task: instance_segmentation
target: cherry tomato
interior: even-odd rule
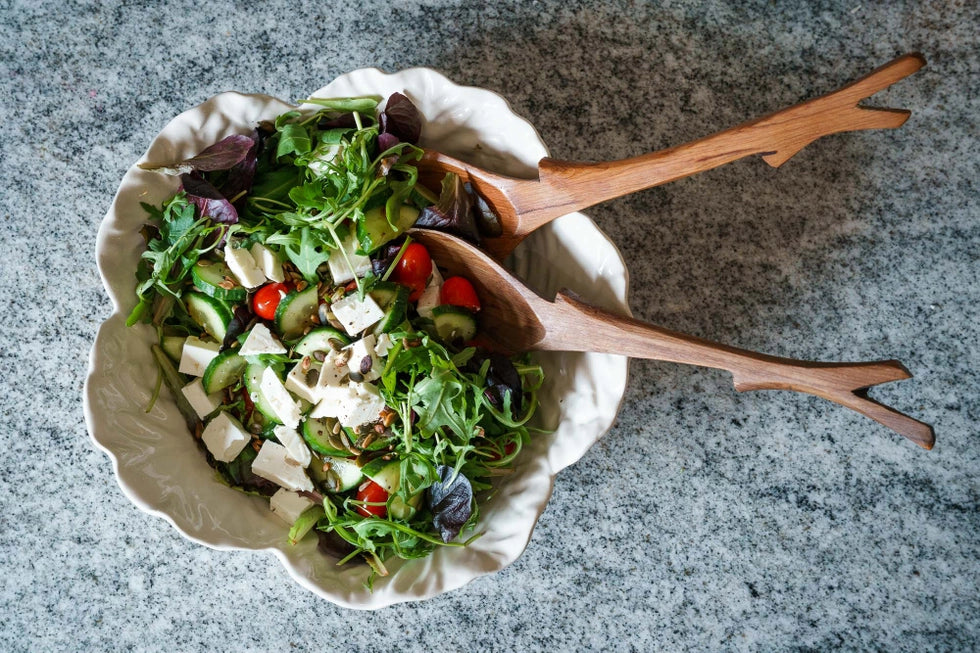
[[[261,318],[267,320],[272,320],[275,318],[276,310],[281,300],[289,291],[289,286],[284,283],[271,283],[265,285],[258,289],[252,298],[252,307],[255,314]]]
[[[432,270],[431,258],[426,248],[419,243],[413,242],[408,245],[393,272],[393,280],[397,283],[410,287],[411,293],[409,297],[410,301],[418,301],[425,288],[429,276]]]
[[[441,289],[441,303],[462,307],[475,312],[480,311],[481,305],[478,296],[471,282],[466,278],[459,276],[446,278]]]
[[[356,496],[356,500],[380,505],[358,505],[356,509],[358,513],[366,517],[374,516],[383,517],[386,515],[386,503],[389,495],[382,487],[373,481],[367,479],[358,489]]]

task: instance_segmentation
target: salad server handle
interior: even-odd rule
[[[793,391],[812,395],[839,404],[864,415],[895,431],[925,449],[931,449],[936,439],[931,426],[867,397],[867,388],[884,383],[911,378],[910,372],[897,360],[865,362],[813,362],[773,356],[729,346],[643,322],[629,317],[613,314],[580,301],[567,291],[561,291],[552,303],[536,308],[546,332],[535,348],[545,350],[601,352],[728,370],[732,375],[736,391],[772,389]]]
[[[517,206],[520,217],[519,234],[526,234],[558,217],[599,203],[705,171],[751,155],[760,154],[769,165],[777,168],[810,143],[826,135],[854,130],[898,128],[907,120],[911,112],[907,110],[863,107],[859,102],[917,71],[926,64],[921,54],[913,53],[896,58],[862,78],[836,91],[703,138],[671,148],[627,159],[605,162],[573,162],[544,158],[539,163],[539,184],[524,184]]]

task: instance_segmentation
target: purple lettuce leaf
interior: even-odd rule
[[[205,149],[195,156],[176,163],[156,166],[141,164],[142,169],[159,171],[173,176],[184,175],[194,172],[209,172],[229,170],[245,158],[251,149],[255,145],[255,141],[249,136],[235,134],[227,137]]]
[[[251,136],[252,144],[244,157],[229,169],[226,177],[219,190],[224,197],[233,199],[237,209],[244,208],[245,194],[251,190],[258,162],[258,152],[261,145],[262,135],[256,128]]]
[[[393,135],[403,142],[418,144],[422,126],[422,115],[409,98],[402,94],[396,92],[388,98],[385,108],[379,115],[380,134],[389,134]]]
[[[210,183],[202,178],[188,174],[182,174],[181,179],[182,188],[186,193],[187,197],[197,208],[200,216],[209,216],[214,222],[226,224],[234,224],[238,222],[238,213],[232,204]]]
[[[437,204],[429,206],[422,210],[415,224],[416,227],[429,228],[453,234],[477,244],[480,242],[480,235],[473,212],[473,200],[471,195],[467,192],[464,184],[459,176],[453,173],[449,173],[443,178],[440,196]]]
[[[473,492],[469,480],[461,473],[454,474],[454,470],[451,466],[441,465],[437,469],[441,479],[428,488],[428,506],[433,514],[433,525],[439,530],[442,540],[447,543],[453,540],[469,519],[471,515]]]
[[[379,152],[384,152],[395,145],[401,142],[398,137],[391,133],[383,132],[378,135],[377,143]]]

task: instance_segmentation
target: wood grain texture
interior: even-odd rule
[[[933,427],[866,397],[867,389],[878,384],[911,378],[909,371],[896,360],[865,362],[811,362],[773,356],[720,344],[609,312],[582,302],[567,291],[559,292],[553,302],[538,296],[496,263],[489,255],[470,244],[447,234],[426,230],[412,230],[412,236],[428,248],[433,258],[451,274],[462,274],[473,282],[481,298],[482,308],[479,314],[480,334],[495,347],[507,353],[529,350],[601,352],[722,369],[732,373],[736,391],[772,389],[805,393],[837,403],[869,417],[927,449],[934,445]]]
[[[769,165],[777,168],[810,143],[826,135],[857,130],[898,128],[909,118],[908,110],[862,107],[859,102],[917,71],[925,65],[924,57],[915,53],[896,58],[864,77],[836,91],[686,144],[631,158],[605,162],[574,162],[545,158],[540,161],[538,179],[515,179],[493,173],[429,149],[418,164],[422,183],[437,191],[446,172],[458,173],[481,195],[500,218],[503,234],[486,238],[484,246],[497,260],[502,260],[531,232],[558,217],[602,202],[708,170],[751,155],[761,155]]]

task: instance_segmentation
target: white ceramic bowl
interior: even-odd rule
[[[138,232],[146,217],[139,202],[158,204],[176,191],[176,179],[133,166],[126,174],[98,233],[96,259],[114,311],[101,327],[92,349],[85,391],[85,415],[91,437],[112,459],[121,489],[142,510],[164,518],[189,539],[217,549],[267,550],[275,554],[298,584],[335,603],[349,608],[374,609],[402,601],[421,600],[461,586],[476,577],[502,569],[520,556],[549,497],[556,473],[579,458],[611,426],[625,390],[628,363],[622,356],[545,353],[538,357],[547,373],[538,422],[555,432],[537,437],[483,511],[478,529],[484,534],[467,548],[440,548],[426,559],[389,564],[390,575],[377,581],[372,592],[364,588],[365,566],[339,566],[316,550],[314,537],[290,547],[285,525],[270,512],[266,499],[244,495],[220,483],[191,438],[166,389],[150,413],[145,413],[157,374],[148,348],[154,336],[149,326],[125,327],[125,319],[134,304],[134,272],[143,244]],[[312,95],[319,97],[407,94],[426,117],[422,143],[484,167],[514,175],[532,176],[546,149],[531,124],[517,116],[500,96],[482,89],[458,86],[433,70],[418,68],[391,74],[367,68],[344,75]],[[511,267],[534,288],[548,293],[564,286],[607,307],[626,312],[627,273],[617,250],[586,215],[571,213],[534,235],[516,251]],[[258,123],[292,107],[269,96],[223,93],[176,117],[157,136],[140,162],[182,160],[231,133],[247,133]]]

